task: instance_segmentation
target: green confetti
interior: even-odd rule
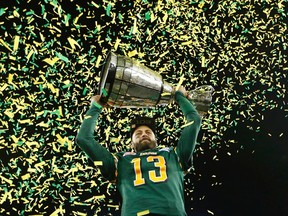
[[[5,13],[5,9],[4,8],[0,8],[0,16],[1,16]]]
[[[69,62],[69,59],[61,54],[61,53],[56,52],[56,56],[60,59],[67,63]]]
[[[106,8],[106,15],[109,16],[110,16],[110,13],[112,6],[109,2]]]
[[[96,102],[94,100],[93,105],[96,106],[98,108],[102,109],[102,106]]]
[[[109,95],[108,94],[107,91],[103,88],[102,87],[102,92],[105,97]]]

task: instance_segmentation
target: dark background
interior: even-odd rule
[[[109,51],[131,57],[161,74],[166,81],[176,86],[183,76],[183,84],[189,91],[201,85],[211,84],[215,89],[212,106],[203,121],[194,157],[194,170],[185,177],[185,195],[187,214],[200,216],[209,215],[221,216],[242,215],[273,215],[288,216],[288,204],[287,118],[287,1],[215,1],[209,0],[197,1],[149,0],[127,1],[68,1],[61,0],[19,1],[0,1],[0,74],[1,78],[0,93],[0,155],[1,172],[0,179],[0,215],[94,215],[120,215],[119,207],[120,197],[114,185],[106,182],[79,148],[73,142],[89,104],[89,100],[97,91],[102,66]],[[137,115],[156,116],[159,141],[160,145],[176,145],[184,120],[179,108],[173,105],[151,109],[122,109],[116,108],[104,110],[98,123],[96,138],[112,152],[129,150],[129,120]]]

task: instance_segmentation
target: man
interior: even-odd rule
[[[102,108],[106,104],[101,104],[99,95],[92,97],[92,105],[86,114],[76,139],[76,142],[92,161],[96,161],[102,163],[99,167],[103,176],[109,180],[116,182],[119,191],[123,199],[121,213],[122,216],[158,215],[169,216],[186,216],[184,204],[184,174],[189,171],[192,165],[192,156],[194,149],[201,122],[201,118],[195,108],[186,97],[187,93],[182,85],[175,94],[175,101],[180,107],[187,121],[187,123],[182,132],[180,138],[176,147],[169,147],[158,149],[155,134],[155,123],[153,119],[147,118],[141,118],[132,121],[131,129],[132,137],[132,142],[131,146],[133,151],[113,154],[98,143],[93,137],[95,125]]]

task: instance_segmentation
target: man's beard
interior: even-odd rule
[[[136,152],[143,151],[149,149],[155,149],[157,145],[157,144],[156,140],[145,139],[140,141],[139,140],[139,144],[138,142],[135,146],[134,144]]]

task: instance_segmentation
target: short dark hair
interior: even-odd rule
[[[154,118],[146,117],[138,117],[134,119],[131,122],[131,138],[133,134],[136,129],[140,126],[144,125],[150,128],[154,133],[155,135],[156,131],[156,127],[155,120]]]

